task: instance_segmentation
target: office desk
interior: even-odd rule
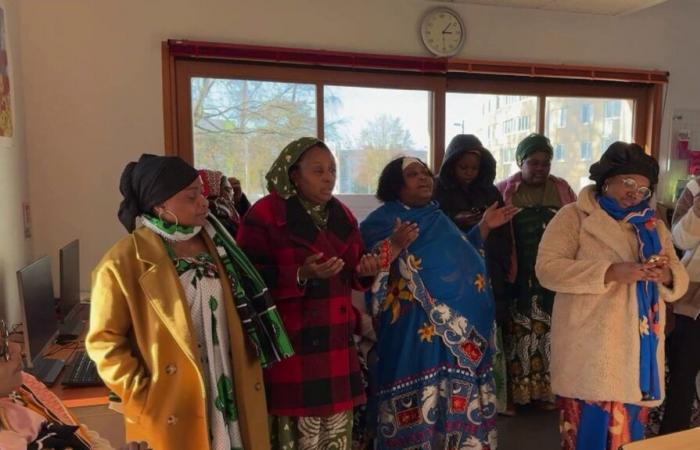
[[[697,450],[700,446],[700,428],[694,428],[689,430],[670,434],[636,442],[627,444],[622,446],[622,450]]]

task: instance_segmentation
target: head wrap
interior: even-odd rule
[[[240,217],[235,206],[233,189],[227,177],[224,176],[222,172],[213,170],[201,169],[199,174],[203,184],[203,194],[209,201],[209,209],[234,237],[236,232],[230,232],[237,229],[240,223]]]
[[[155,206],[168,199],[188,186],[199,176],[196,170],[179,157],[171,156],[159,156],[148,154],[143,154],[138,161],[128,163],[122,173],[119,188],[123,198],[118,211],[118,218],[129,232],[134,231],[136,217],[142,214],[151,213]]]
[[[328,222],[328,211],[324,206],[312,203],[299,195],[289,176],[289,171],[299,160],[306,151],[317,146],[328,149],[324,142],[316,138],[310,137],[303,137],[292,142],[285,147],[274,162],[266,175],[268,192],[275,192],[285,199],[296,196],[299,201],[310,216],[315,224],[320,228],[325,229]]]
[[[651,156],[645,153],[642,147],[637,144],[618,141],[611,144],[602,155],[599,161],[591,165],[589,170],[590,174],[589,178],[596,182],[596,186],[602,186],[606,179],[616,175],[625,174],[637,174],[645,177],[649,180],[652,190],[658,182],[659,166],[656,160]]]
[[[405,171],[407,167],[415,163],[421,164],[421,165],[425,166],[425,164],[417,158],[413,157],[404,157],[402,160],[402,165],[401,167],[402,171]]]
[[[546,152],[551,158],[553,155],[553,148],[549,139],[543,135],[535,133],[532,133],[522,140],[517,146],[515,158],[518,166],[521,166],[524,160],[534,153],[539,152]]]
[[[304,153],[311,148],[317,146],[328,148],[323,141],[313,137],[303,137],[292,142],[285,147],[273,163],[265,177],[267,181],[267,188],[270,193],[275,192],[283,198],[287,199],[297,194],[296,189],[292,183],[289,174],[290,168],[296,164]]]

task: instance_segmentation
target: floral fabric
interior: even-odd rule
[[[328,416],[320,417],[303,416],[299,417],[283,416],[271,416],[270,421],[272,437],[271,449],[279,450],[349,450],[351,446],[351,435],[353,422],[352,417],[352,411],[346,411]]]
[[[634,441],[644,439],[644,429],[647,418],[648,408],[617,402],[591,402],[568,398],[558,398],[557,402],[560,412],[560,430],[562,442],[562,450],[618,450],[621,446]]]
[[[483,258],[475,246],[481,249],[482,243],[478,229],[472,230],[467,237],[434,203],[421,208],[409,208],[397,202],[389,202],[374,212],[360,225],[367,247],[373,247],[391,234],[396,219],[417,223],[421,231],[417,240],[395,260],[389,271],[379,274],[372,291],[371,309],[376,318],[378,342],[376,346],[377,362],[370,368],[374,390],[370,407],[377,418],[376,449],[455,449],[468,448],[491,450],[496,449],[496,396],[491,363],[494,349],[494,304]]]

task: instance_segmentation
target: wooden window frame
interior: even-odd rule
[[[545,125],[545,103],[547,97],[623,98],[634,100],[633,136],[636,142],[658,159],[664,90],[668,77],[667,72],[620,69],[525,64],[519,63],[472,61],[324,51],[170,40],[162,43],[162,59],[165,154],[179,156],[193,164],[190,81],[192,77],[228,78],[316,84],[317,126],[319,138],[323,139],[324,128],[323,91],[325,85],[424,90],[431,92],[429,115],[431,129],[430,162],[432,167],[440,167],[444,154],[446,93],[451,92],[482,94],[538,96],[537,130],[543,134]]]

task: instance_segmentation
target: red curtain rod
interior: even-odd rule
[[[375,69],[405,71],[438,74],[451,74],[466,73],[568,79],[580,79],[661,84],[668,82],[668,72],[627,69],[577,66],[470,60],[449,60],[445,58],[419,57],[290,48],[180,40],[168,40],[170,56],[219,60],[238,60],[282,63],[363,69]]]
[[[382,69],[410,71],[416,71],[426,73],[446,73],[447,59],[385,55],[317,50],[216,43],[176,40],[168,40],[170,54],[176,57],[186,57],[212,59],[241,60],[257,61],[338,67],[348,67],[362,69]]]
[[[573,66],[567,65],[552,65],[505,62],[495,62],[468,60],[450,60],[448,64],[448,73],[472,73],[551,78],[580,79],[626,82],[637,82],[653,84],[662,84],[668,82],[669,72],[599,67]]]

